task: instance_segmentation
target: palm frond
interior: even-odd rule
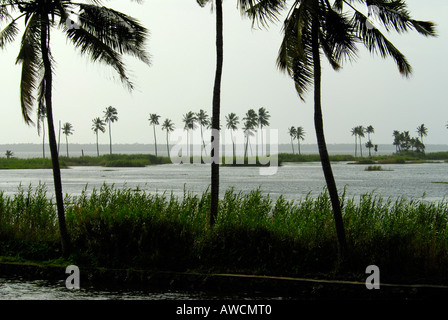
[[[16,60],[16,64],[22,64],[22,72],[20,90],[20,95],[22,115],[27,124],[33,124],[30,115],[33,109],[34,96],[34,92],[36,89],[36,84],[42,70],[41,61],[40,34],[41,27],[40,24],[40,18],[37,14],[33,14],[28,21],[22,38],[21,47],[19,54]]]
[[[279,51],[277,61],[277,65],[280,70],[286,72],[294,80],[295,84],[296,90],[302,100],[305,98],[303,96],[313,82],[314,75],[313,66],[311,24],[310,13],[303,4],[297,8],[295,8],[285,22],[283,29],[284,36]]]
[[[16,24],[17,19],[13,19],[0,33],[0,49],[4,49],[7,44],[13,42],[19,31],[19,30]]]
[[[150,64],[150,58],[145,49],[145,43],[148,36],[149,32],[139,21],[123,13],[105,7],[85,4],[79,4],[80,13],[79,16],[82,28],[86,30],[99,40],[112,49],[121,54],[128,54],[137,58],[148,65]]]
[[[254,26],[255,22],[259,26],[267,27],[269,23],[276,22],[278,21],[278,17],[281,11],[285,8],[286,4],[286,0],[239,0],[238,5],[242,14],[247,15],[252,21]]]
[[[134,88],[126,73],[126,69],[119,53],[114,50],[109,46],[83,28],[75,29],[66,29],[65,31],[68,38],[71,40],[75,47],[79,48],[82,54],[87,54],[94,62],[98,61],[110,66],[115,69],[119,76],[121,81],[126,85],[130,91]]]
[[[412,69],[405,56],[376,28],[368,28],[366,23],[367,19],[366,16],[356,11],[353,16],[353,23],[358,37],[364,44],[369,51],[380,55],[384,58],[388,56],[392,57],[394,59],[401,74],[407,77],[412,73]]]

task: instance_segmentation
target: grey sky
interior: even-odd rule
[[[121,0],[109,1],[107,5],[139,19],[151,32],[147,47],[152,57],[151,68],[132,58],[126,59],[130,75],[137,88],[131,94],[119,82],[112,69],[91,62],[83,56],[56,31],[52,38],[53,54],[56,60],[54,88],[54,115],[56,129],[58,120],[72,123],[75,132],[70,138],[71,143],[95,143],[95,136],[91,128],[92,119],[102,115],[109,104],[117,108],[119,119],[112,127],[114,143],[153,143],[153,134],[148,119],[149,113],[161,114],[161,122],[169,117],[179,129],[183,127],[181,121],[183,113],[205,109],[210,115],[215,67],[215,21],[209,7],[200,8],[194,0],[146,0],[143,5]],[[448,144],[447,74],[448,38],[448,2],[444,0],[408,0],[409,9],[415,19],[430,20],[437,24],[438,38],[426,38],[414,32],[401,35],[392,33],[387,36],[407,57],[415,71],[410,79],[404,79],[398,72],[393,60],[372,56],[361,47],[358,60],[354,64],[347,63],[341,71],[335,73],[327,63],[323,63],[323,107],[325,131],[327,143],[352,143],[351,128],[358,125],[374,125],[373,143],[392,143],[392,130],[409,130],[412,136],[416,136],[416,127],[424,122],[429,132],[424,142],[428,144]],[[278,129],[281,143],[289,143],[288,126],[303,126],[307,134],[304,143],[315,143],[312,91],[308,94],[305,104],[298,98],[291,80],[277,69],[275,62],[281,39],[281,21],[267,30],[252,29],[250,20],[242,18],[234,0],[224,0],[224,68],[222,88],[222,122],[228,113],[235,112],[241,119],[248,109],[264,107],[271,113],[271,128]],[[14,65],[20,43],[19,39],[5,51],[1,52],[0,65],[1,70],[0,85],[2,116],[0,120],[0,143],[41,143],[36,127],[28,127],[22,119],[19,101],[20,66]],[[108,134],[101,134],[99,143],[108,143]],[[157,133],[161,140],[165,138],[159,127]]]

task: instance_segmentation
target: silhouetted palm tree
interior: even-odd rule
[[[288,134],[290,135],[291,143],[293,154],[295,153],[294,151],[294,147],[293,140],[295,140],[297,135],[297,131],[295,127],[293,126],[289,128],[288,129]]]
[[[159,125],[159,121],[160,115],[158,115],[154,113],[155,114],[149,114],[149,119],[148,119],[151,125],[153,125],[154,142],[155,146],[155,153],[156,157],[158,155],[157,150],[157,143],[155,127],[157,125]]]
[[[68,140],[68,136],[73,134],[74,129],[73,128],[72,124],[67,122],[62,127],[62,132],[66,137],[66,152],[68,158],[69,156]]]
[[[223,65],[223,17],[222,0],[197,0],[198,4],[203,7],[210,2],[215,3],[216,21],[216,60],[217,58],[214,86],[213,90],[212,111],[212,119],[211,156],[213,160],[211,163],[211,201],[210,224],[213,226],[218,213],[219,191],[219,161],[213,161],[220,158],[219,152],[220,138],[218,133],[220,129],[220,114],[221,92],[221,85]],[[283,7],[285,0],[237,0],[237,5],[240,9],[241,13],[247,14],[251,18],[253,22],[264,24],[268,21],[272,21],[277,19],[277,15]]]
[[[207,116],[207,112],[202,109],[199,109],[201,110],[197,113],[196,114],[196,120],[199,124],[201,132],[201,137],[203,145],[202,147],[204,151],[205,150],[205,146],[206,147],[203,135],[203,127],[205,127],[207,128],[210,124],[211,123],[208,114]],[[201,150],[201,154],[202,156],[202,152]]]
[[[360,153],[361,158],[362,156],[362,142],[361,138],[364,137],[365,137],[365,128],[361,125],[356,127],[358,139],[359,139]]]
[[[332,5],[329,0],[316,0],[314,1],[294,1],[287,15],[283,28],[284,36],[278,56],[278,65],[281,70],[287,72],[293,80],[297,91],[302,100],[309,87],[314,84],[314,117],[316,134],[321,162],[329,194],[331,199],[339,245],[342,255],[346,249],[346,240],[341,208],[336,185],[332,171],[325,140],[321,103],[321,50],[325,55],[331,66],[336,70],[340,69],[343,61],[353,59],[356,55],[358,41],[364,44],[370,52],[379,53],[382,57],[391,56],[397,64],[400,72],[407,77],[411,72],[411,68],[403,54],[389,42],[378,29],[370,27],[367,16],[355,7],[354,1],[342,0],[335,0]],[[435,35],[434,26],[431,22],[424,22],[411,19],[404,0],[392,1],[375,1],[376,9],[374,13],[385,26],[387,31],[394,29],[399,32],[403,32],[413,29],[424,35]],[[343,6],[348,6],[353,14],[350,20],[347,13],[343,10]],[[356,1],[367,6],[373,4],[367,0]]]
[[[96,135],[97,154],[98,157],[99,155],[99,151],[98,136],[98,132],[100,131],[104,133],[105,131],[105,122],[99,117],[98,117],[92,120],[92,129]]]
[[[7,150],[5,153],[6,158],[9,159],[12,157],[13,157],[14,154],[13,153],[11,150]]]
[[[104,112],[104,121],[109,124],[109,129],[110,147],[110,154],[112,154],[112,140],[111,127],[111,123],[118,121],[117,111],[115,107],[110,106],[106,108],[106,109]]]
[[[262,156],[264,153],[263,132],[263,127],[265,126],[269,126],[269,120],[270,116],[268,111],[263,107],[258,109],[258,123],[260,130],[261,140]]]
[[[422,144],[424,144],[423,140],[423,136],[427,136],[428,132],[428,129],[424,126],[426,125],[422,124],[421,125],[417,127],[417,132],[420,138]]]
[[[356,137],[355,138],[355,157],[357,157],[357,133],[358,131],[356,127],[353,127],[351,130],[352,136]]]
[[[231,130],[231,137],[232,141],[233,153],[232,160],[235,156],[235,144],[233,136],[233,131],[237,130],[237,125],[239,124],[239,120],[238,116],[234,113],[233,112],[226,116],[226,127]]]
[[[191,154],[191,149],[189,139],[189,131],[197,128],[196,123],[197,118],[196,117],[195,113],[191,111],[188,111],[184,116],[182,121],[184,122],[184,130],[187,130],[187,156],[188,158]]]
[[[8,44],[14,41],[19,33],[18,24],[20,19],[24,18],[25,26],[17,61],[22,67],[22,73],[20,91],[22,114],[27,124],[32,124],[30,116],[33,109],[33,104],[36,100],[41,111],[45,105],[50,150],[52,161],[54,184],[62,252],[63,257],[67,257],[70,251],[70,238],[66,227],[60,168],[53,119],[52,89],[53,85],[54,61],[50,48],[51,31],[56,28],[62,31],[70,42],[79,49],[82,54],[87,54],[94,61],[102,62],[114,68],[118,73],[121,80],[130,90],[134,87],[127,76],[124,64],[121,58],[122,54],[131,54],[146,63],[150,63],[144,47],[147,34],[147,30],[135,19],[124,14],[103,6],[100,1],[92,1],[86,4],[65,0],[9,0],[0,2],[0,9],[1,19],[9,23],[0,33],[0,46],[2,50]],[[68,16],[74,11],[78,12],[79,21],[75,23]],[[12,13],[18,13],[17,17],[13,17]],[[35,91],[38,91],[35,99]]]
[[[304,140],[305,136],[305,132],[303,128],[304,127],[298,126],[296,132],[296,137],[298,141],[298,146],[299,156],[301,153],[301,149],[300,140]]]
[[[175,127],[171,120],[166,118],[162,125],[162,130],[166,130],[166,134],[167,146],[168,157],[170,157],[169,139],[169,133],[173,131],[174,131]]]
[[[370,125],[366,128],[366,132],[368,135],[368,143],[367,142],[366,145],[366,146],[369,150],[369,158],[371,155],[371,148],[375,147],[374,146],[371,140],[370,134],[375,132],[375,131],[372,125]],[[371,147],[367,147],[367,143],[368,144]]]
[[[244,128],[245,126],[245,132],[247,132],[246,137],[246,145],[245,158],[247,155],[247,148],[249,144],[250,146],[250,136],[253,136],[257,126],[258,126],[258,115],[255,111],[254,109],[249,109],[243,119],[244,122],[245,120]],[[252,155],[252,150],[251,153]]]

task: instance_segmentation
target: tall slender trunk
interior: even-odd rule
[[[293,140],[292,136],[290,139],[291,139],[291,143],[293,154],[295,154]]]
[[[44,68],[45,86],[45,101],[47,116],[47,122],[49,139],[49,143],[52,162],[54,184],[58,218],[62,254],[65,259],[70,255],[70,238],[67,230],[65,216],[63,199],[61,174],[58,156],[58,152],[53,121],[52,102],[52,73],[51,62],[49,56],[49,51],[48,47],[49,43],[49,23],[46,16],[42,14],[41,23],[41,49]]]
[[[170,154],[169,143],[168,128],[167,131],[166,135],[167,143],[167,148],[168,156],[170,159]]]
[[[43,133],[43,149],[42,147],[43,154],[43,158],[45,158],[45,125],[44,121],[42,121]]]
[[[66,135],[66,147],[67,159],[69,157],[69,153],[68,142],[68,135]]]
[[[316,135],[317,139],[322,168],[326,182],[332,205],[335,223],[339,246],[341,256],[344,257],[347,248],[346,239],[340,203],[336,185],[331,166],[327,149],[324,135],[323,120],[321,106],[321,70],[318,31],[319,26],[316,18],[314,18],[312,28],[312,47],[313,55],[314,77],[314,93],[315,113],[314,118]]]
[[[99,156],[99,152],[98,137],[98,129],[96,132],[96,138],[97,152],[97,156]]]
[[[155,124],[153,124],[153,129],[155,144],[155,154],[157,157],[157,144],[156,135],[155,128]]]
[[[357,136],[355,133],[355,157],[357,157]]]
[[[212,133],[212,148],[211,155],[212,159],[211,164],[211,188],[210,225],[214,225],[218,213],[219,195],[219,167],[220,153],[219,155],[220,137],[219,133],[220,125],[220,110],[221,88],[221,84],[223,64],[223,23],[222,0],[216,0],[216,39],[217,61],[213,94]]]
[[[112,144],[111,129],[111,121],[109,121],[109,128],[110,144],[110,154],[112,154]]]

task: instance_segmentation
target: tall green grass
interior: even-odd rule
[[[72,258],[76,263],[108,267],[124,267],[178,270],[193,270],[303,276],[312,273],[332,273],[336,271],[364,275],[365,266],[372,264],[380,266],[382,279],[427,280],[441,283],[448,280],[448,201],[429,203],[418,200],[407,201],[403,198],[393,201],[371,193],[349,199],[342,193],[343,214],[350,252],[348,264],[339,269],[337,243],[330,198],[325,190],[315,198],[309,195],[299,201],[288,201],[281,197],[275,200],[266,195],[259,189],[246,193],[228,189],[219,204],[219,214],[214,227],[208,225],[210,195],[208,191],[200,195],[185,191],[181,198],[169,193],[150,194],[140,190],[120,189],[105,185],[100,189],[88,193],[86,189],[77,197],[65,196],[67,223],[73,246]],[[0,255],[17,255],[27,258],[57,256],[58,230],[54,202],[46,196],[46,186],[40,185],[34,189],[21,189],[12,197],[0,192]]]

